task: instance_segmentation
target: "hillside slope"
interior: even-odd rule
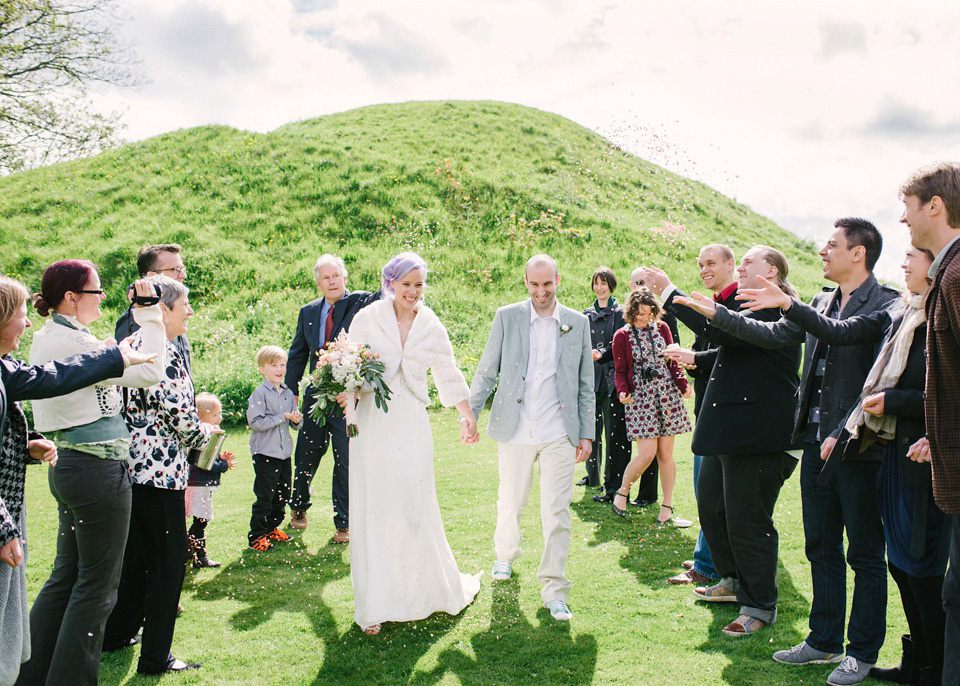
[[[288,125],[265,135],[216,126],[176,131],[85,159],[0,178],[0,269],[37,288],[43,268],[57,259],[82,256],[98,263],[111,310],[93,329],[107,336],[123,304],[123,289],[135,276],[134,255],[144,243],[179,242],[185,247],[191,298],[198,315],[191,321],[197,387],[223,394],[232,413],[243,411],[247,394],[258,381],[252,353],[263,343],[290,344],[299,306],[315,297],[311,268],[318,254],[332,251],[345,257],[353,288],[376,289],[380,267],[394,253],[408,248],[420,252],[430,265],[428,301],[448,327],[465,373],[472,374],[496,306],[523,298],[522,265],[530,254],[547,251],[558,259],[562,276],[560,299],[578,309],[592,302],[588,278],[598,264],[608,264],[623,280],[638,263],[662,266],[686,289],[697,285],[695,259],[700,244],[726,241],[739,254],[758,241],[782,248],[792,261],[792,279],[806,297],[821,283],[813,246],[704,185],[677,176],[622,151],[590,131],[559,116],[520,106],[489,102],[426,102],[368,107]]]

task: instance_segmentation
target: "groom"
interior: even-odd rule
[[[571,533],[571,504],[575,463],[586,461],[591,452],[595,429],[594,376],[588,318],[556,301],[556,289],[560,278],[555,260],[546,255],[534,255],[526,264],[524,278],[531,299],[499,308],[470,390],[470,405],[477,418],[495,385],[496,389],[486,434],[498,442],[499,488],[497,524],[494,539],[496,558],[492,574],[494,580],[507,580],[512,574],[512,560],[520,554],[520,519],[531,488],[534,463],[539,459],[544,550],[537,576],[542,585],[541,596],[553,619],[565,621],[573,617],[565,602],[572,584],[564,575]]]

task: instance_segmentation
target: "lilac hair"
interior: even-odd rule
[[[400,279],[412,270],[419,268],[426,274],[428,272],[426,263],[420,256],[412,252],[403,252],[394,257],[383,267],[382,272],[381,285],[384,292],[388,294],[395,294],[390,282]]]

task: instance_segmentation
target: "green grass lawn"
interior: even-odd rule
[[[511,581],[490,583],[497,483],[496,444],[485,436],[477,447],[460,446],[456,412],[432,412],[438,492],[448,538],[462,572],[484,571],[483,586],[475,602],[456,618],[440,614],[415,623],[387,624],[379,637],[365,637],[354,623],[348,547],[332,544],[331,455],[325,457],[314,484],[315,497],[308,530],[278,550],[257,554],[245,546],[253,479],[246,432],[232,430],[226,446],[240,456],[237,468],[226,475],[215,499],[216,518],[208,527],[208,550],[224,567],[199,571],[188,569],[182,600],[186,610],[178,623],[172,652],[180,658],[204,663],[201,670],[164,679],[169,684],[398,684],[402,683],[485,684],[823,684],[831,666],[792,668],[773,662],[771,653],[804,639],[811,592],[808,566],[804,558],[798,473],[783,488],[776,516],[781,537],[780,618],[774,626],[751,638],[735,639],[721,635],[721,628],[738,614],[735,605],[696,603],[688,586],[670,586],[665,581],[692,552],[696,527],[684,530],[654,528],[655,509],[648,508],[623,520],[613,517],[609,507],[592,502],[593,489],[575,488],[568,577],[575,583],[569,602],[575,616],[570,623],[555,622],[541,606],[536,571],[542,549],[537,484],[524,517],[525,548]],[[45,467],[28,470],[28,510],[30,539],[29,586],[32,601],[51,569],[56,537],[56,510],[46,485]],[[103,684],[152,683],[160,678],[135,675],[138,647],[104,656],[100,677]],[[677,515],[695,517],[688,434],[677,443],[678,472]],[[881,654],[881,664],[894,664],[899,657],[899,635],[906,630],[896,589],[890,582],[887,642]]]

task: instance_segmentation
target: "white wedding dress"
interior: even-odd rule
[[[355,599],[355,622],[363,628],[390,621],[410,621],[424,618],[439,610],[455,616],[472,602],[480,587],[480,575],[461,574],[445,536],[435,488],[432,433],[426,410],[428,399],[426,372],[430,368],[442,403],[448,406],[468,397],[469,390],[456,364],[447,332],[432,311],[421,304],[405,343],[402,347],[392,298],[367,306],[355,316],[348,338],[368,344],[386,365],[384,379],[393,393],[386,413],[376,407],[373,392],[361,392],[357,410],[358,436],[351,438],[349,483],[351,576]]]

